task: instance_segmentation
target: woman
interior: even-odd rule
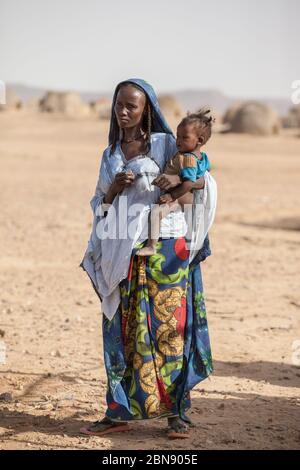
[[[147,220],[151,205],[157,202],[161,189],[170,189],[180,183],[179,177],[161,174],[165,164],[176,152],[176,141],[160,110],[155,92],[148,83],[140,79],[129,79],[117,85],[113,98],[109,137],[109,146],[103,153],[95,195],[90,202],[94,215],[93,229],[85,255],[80,265],[88,274],[95,290],[102,302],[104,358],[107,376],[107,410],[104,418],[81,430],[84,434],[97,435],[128,430],[128,421],[164,417],[168,418],[168,434],[170,438],[188,438],[189,427],[193,424],[184,412],[190,408],[190,390],[199,382],[207,377],[212,371],[212,362],[202,285],[200,264],[210,253],[207,236],[201,249],[194,250],[191,261],[191,252],[187,248],[187,227],[183,212],[179,211],[169,214],[163,221],[156,254],[149,257],[140,257],[135,254],[138,249],[145,245],[148,234]],[[195,184],[194,190],[204,188],[203,176]],[[138,215],[131,213],[131,208],[138,203],[140,208]],[[125,197],[128,211],[120,204]],[[191,202],[188,195],[180,203]],[[128,236],[128,229],[134,227],[132,236]],[[195,195],[202,191],[194,191]]]

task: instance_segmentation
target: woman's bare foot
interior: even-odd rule
[[[136,254],[139,256],[150,256],[156,253],[156,247],[154,246],[146,246],[138,250]]]
[[[187,424],[190,428],[195,428],[196,426],[196,424],[186,415],[185,414],[185,418],[184,420],[182,419],[180,420]]]
[[[84,427],[80,428],[80,432],[87,435],[91,435],[100,436],[111,433],[128,431],[129,427],[127,422],[114,422],[109,419],[110,418],[104,417],[102,420],[93,422],[91,425]]]
[[[168,418],[168,429],[167,434],[170,439],[185,439],[190,437],[189,432],[189,424],[186,423],[178,417],[170,417],[172,418]]]

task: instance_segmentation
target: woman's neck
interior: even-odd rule
[[[123,133],[123,136],[124,140],[130,140],[135,138],[142,134],[142,130],[140,125],[139,125],[128,128],[124,128],[122,129]]]

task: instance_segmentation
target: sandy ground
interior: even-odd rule
[[[133,423],[131,432],[103,438],[79,435],[80,426],[101,417],[105,409],[105,377],[102,353],[100,305],[87,276],[78,266],[85,250],[91,227],[92,215],[89,203],[95,188],[101,154],[106,145],[107,125],[94,121],[68,121],[50,116],[35,116],[21,112],[0,115],[1,213],[0,235],[1,249],[0,334],[7,347],[7,361],[0,366],[0,393],[10,392],[12,401],[0,401],[0,449],[275,449],[300,448],[300,323],[299,264],[300,231],[299,187],[300,167],[300,139],[288,131],[275,138],[229,135],[215,135],[207,147],[219,188],[219,201],[217,218],[211,234],[212,256],[202,266],[215,371],[211,378],[199,384],[192,393],[193,408],[190,415],[198,425],[187,441],[167,441],[164,420]]]

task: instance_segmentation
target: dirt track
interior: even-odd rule
[[[231,135],[215,135],[207,149],[219,187],[219,201],[217,217],[211,236],[213,254],[202,267],[215,369],[213,376],[196,387],[192,393],[193,406],[191,416],[199,425],[187,441],[167,442],[163,420],[135,423],[129,433],[108,438],[86,438],[78,433],[82,424],[98,418],[105,409],[105,376],[102,355],[100,305],[87,276],[78,266],[84,252],[90,231],[92,214],[89,203],[95,187],[102,149],[106,146],[107,126],[95,121],[67,121],[49,116],[19,113],[0,114],[1,215],[0,236],[2,250],[1,265],[0,325],[7,348],[7,363],[0,366],[0,393],[11,392],[13,401],[0,402],[0,449],[7,449],[185,449],[273,449],[300,448],[300,367],[300,353],[291,349],[300,343],[300,299],[299,292],[300,232],[299,188],[300,166],[300,139],[288,132],[274,138]]]

